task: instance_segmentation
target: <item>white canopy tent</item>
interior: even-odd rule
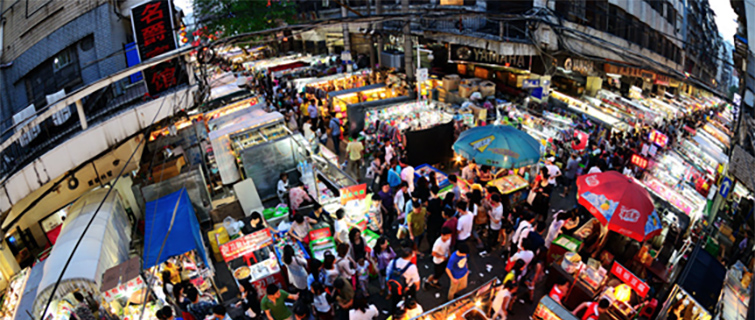
[[[103,204],[76,251],[73,250],[84,230],[108,191],[107,187],[88,192],[72,204],[57,241],[50,254],[44,266],[43,275],[37,290],[33,308],[33,314],[41,316],[49,298],[53,295],[52,300],[56,302],[76,289],[83,289],[98,295],[102,275],[104,271],[127,260],[128,259],[131,228],[127,215],[117,191],[113,189]],[[57,289],[53,292],[56,283],[67,260],[72,256],[72,260],[62,277]],[[55,314],[56,310],[51,305],[47,314]]]

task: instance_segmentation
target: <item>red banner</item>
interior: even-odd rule
[[[226,262],[245,255],[250,252],[255,251],[259,249],[272,244],[272,238],[269,229],[267,228],[231,241],[221,245],[219,249],[223,258]]]
[[[361,185],[356,185],[343,188],[340,189],[340,199],[343,206],[349,201],[357,199],[360,200],[365,199],[367,194],[366,191],[367,187],[366,184],[359,184]]]
[[[623,282],[628,285],[634,290],[643,298],[645,297],[649,290],[649,286],[645,282],[641,280],[631,272],[617,262],[614,262],[613,267],[612,265],[611,273],[621,280]]]

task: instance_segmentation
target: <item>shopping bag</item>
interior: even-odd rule
[[[535,199],[537,194],[538,193],[531,189],[527,197],[527,203],[531,206]]]

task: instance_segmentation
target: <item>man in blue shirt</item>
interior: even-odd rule
[[[448,300],[453,300],[456,293],[466,289],[469,270],[467,262],[467,256],[469,252],[469,247],[464,243],[457,243],[457,250],[452,254],[447,263],[446,272],[451,282],[448,294]]]
[[[334,147],[334,151],[336,155],[340,156],[340,140],[341,130],[340,125],[337,118],[329,116],[325,119],[329,124],[328,128],[330,132],[330,135],[333,141]]]

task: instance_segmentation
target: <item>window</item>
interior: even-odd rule
[[[53,70],[56,72],[71,64],[72,60],[72,56],[71,51],[73,51],[69,49],[65,49],[53,58],[52,63],[53,61]]]

